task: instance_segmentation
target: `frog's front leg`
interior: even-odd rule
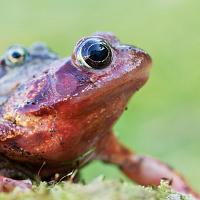
[[[22,191],[26,191],[31,189],[32,188],[32,184],[30,180],[16,180],[2,176],[0,176],[0,192],[9,192],[13,191],[16,187],[20,189]]]
[[[6,157],[3,153],[0,153],[0,192],[9,192],[13,190],[13,189],[17,187],[21,190],[24,191],[28,190],[32,188],[32,184],[28,177],[31,177],[32,173],[27,170],[20,165],[16,162],[12,161]],[[10,122],[4,121],[4,124],[0,123],[0,149],[2,152],[5,147],[6,149],[6,139],[8,139],[14,138],[24,132],[21,128],[17,128],[15,125]],[[15,180],[16,177],[20,178],[19,180]],[[8,147],[8,150],[13,150]],[[24,179],[25,180],[20,180],[22,179]]]
[[[21,191],[25,191],[28,190],[32,188],[32,184],[29,178],[32,174],[32,172],[27,170],[22,166],[18,163],[10,160],[6,157],[4,155],[0,154],[0,192],[10,192],[16,188],[17,186]]]
[[[132,152],[117,141],[116,137],[111,133],[106,136],[100,143],[97,148],[97,158],[105,162],[115,164],[131,179],[139,184],[147,186],[148,185],[159,185],[162,179],[168,179],[173,189],[179,192],[187,194],[191,194],[198,199],[200,199],[199,195],[193,191],[182,176],[172,168],[166,164],[156,159],[150,157],[144,156],[140,156]]]

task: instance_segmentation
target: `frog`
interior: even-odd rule
[[[81,38],[75,46],[71,56],[62,58],[42,43],[34,43],[29,49],[21,45],[13,45],[7,49],[0,59],[0,104],[0,191],[9,192],[18,186],[22,191],[31,189],[33,180],[39,177],[43,181],[60,181],[66,178],[75,182],[79,170],[93,160],[98,160],[115,165],[131,180],[143,186],[152,185],[158,186],[161,180],[168,180],[174,190],[187,194],[192,194],[195,198],[199,198],[198,194],[191,188],[183,176],[167,164],[153,157],[141,155],[131,150],[121,143],[114,134],[113,127],[117,120],[126,109],[130,99],[148,80],[153,60],[147,52],[133,45],[122,44],[112,32],[98,32]]]

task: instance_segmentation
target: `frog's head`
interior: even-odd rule
[[[97,33],[90,37],[85,37],[80,40],[75,47],[74,52],[72,58],[72,64],[85,74],[86,72],[89,77],[90,82],[87,86],[87,89],[82,92],[84,93],[78,93],[80,97],[84,97],[88,94],[94,97],[98,96],[97,100],[102,95],[104,99],[107,95],[110,98],[115,95],[120,96],[124,95],[128,97],[141,87],[146,81],[148,77],[151,64],[151,59],[149,55],[144,51],[132,45],[127,45],[121,44],[119,40],[111,33]]]
[[[99,139],[110,130],[113,124],[123,111],[130,96],[144,84],[148,78],[149,71],[151,64],[151,58],[147,53],[140,49],[133,46],[121,44],[117,38],[111,33],[98,33],[88,37],[84,37],[76,44],[72,56],[64,59],[57,59],[47,64],[42,62],[40,69],[37,68],[36,76],[30,76],[27,81],[22,82],[11,96],[4,107],[4,118],[8,120],[13,121],[19,126],[25,128],[26,135],[19,136],[18,145],[27,151],[41,156],[46,159],[58,160],[71,159],[94,146]]]
[[[151,58],[146,52],[134,46],[121,44],[117,38],[112,33],[97,33],[89,37],[85,37],[78,41],[71,57],[60,59],[45,46],[40,44],[34,45],[30,49],[26,49],[19,46],[15,46],[9,49],[4,59],[1,60],[0,65],[0,79],[1,87],[0,92],[0,96],[7,92],[10,93],[6,96],[10,97],[9,105],[18,110],[23,110],[24,113],[42,113],[42,110],[50,110],[60,106],[61,104],[68,108],[70,104],[77,105],[82,102],[87,103],[88,107],[81,107],[82,112],[87,110],[101,102],[105,102],[106,98],[111,104],[111,99],[122,98],[127,99],[147,81],[151,64]],[[6,67],[9,68],[7,75],[5,72]]]

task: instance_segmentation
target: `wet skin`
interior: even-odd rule
[[[37,175],[43,180],[59,179],[66,175],[74,175],[73,171],[76,171],[93,159],[99,159],[105,162],[115,164],[131,179],[142,185],[158,185],[163,178],[170,180],[172,187],[179,192],[191,193],[198,198],[182,177],[169,166],[153,158],[138,155],[132,152],[117,141],[112,131],[113,125],[123,112],[131,96],[142,87],[147,80],[151,66],[151,58],[146,52],[133,46],[121,44],[117,38],[111,33],[98,33],[88,37],[82,38],[75,46],[72,56],[62,59],[52,52],[43,44],[35,44],[30,48],[26,49],[18,45],[13,46],[7,50],[0,60],[0,155],[0,190],[5,191],[10,191],[17,186],[24,190],[31,187],[31,183],[18,179],[34,179]]]

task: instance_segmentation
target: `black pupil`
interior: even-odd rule
[[[100,44],[96,43],[89,47],[88,52],[89,59],[90,59],[96,62],[101,62],[106,59],[109,53],[107,48],[102,44]]]
[[[21,56],[22,55],[18,52],[16,51],[12,53],[12,57],[16,59],[19,59]]]
[[[81,51],[81,55],[88,67],[88,66],[94,69],[102,69],[107,67],[111,64],[112,60],[112,54],[111,47],[106,42],[106,41],[99,39],[88,39],[88,41],[87,39],[82,47],[81,45]]]

